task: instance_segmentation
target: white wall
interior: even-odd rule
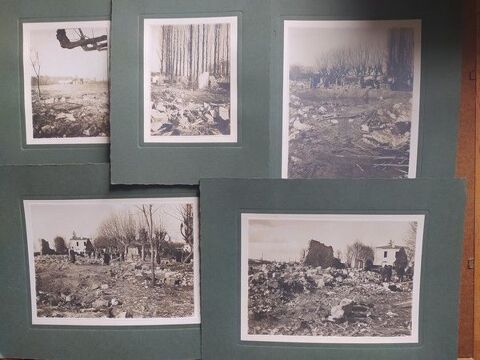
[[[86,241],[84,240],[70,240],[70,249],[71,249],[78,253],[82,253],[86,251]],[[78,246],[77,244],[78,242]]]
[[[395,261],[395,257],[396,253],[400,250],[396,249],[388,249],[376,248],[375,250],[374,265],[382,265],[380,266],[388,265],[392,265]],[[385,252],[387,252],[387,257],[383,257]]]

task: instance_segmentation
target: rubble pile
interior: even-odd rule
[[[357,321],[361,321],[371,316],[371,309],[375,306],[372,304],[366,304],[358,303],[350,299],[345,298],[337,305],[332,307],[330,311],[330,315],[328,317],[328,321],[335,322],[341,322],[348,321],[352,322]]]
[[[157,285],[174,286],[193,286],[193,272],[186,269],[185,271],[174,271],[166,269],[165,270],[155,269],[155,277]],[[150,268],[147,269],[143,267],[139,270],[137,265],[134,269],[131,268],[121,274],[122,277],[131,281],[136,281],[140,283],[146,284],[151,282],[152,278],[152,272]]]
[[[345,120],[360,130],[362,134],[362,141],[373,148],[379,147],[394,150],[401,150],[409,144],[410,134],[410,126],[411,122],[410,117],[411,104],[399,103],[391,104],[385,103],[381,108],[369,111],[361,112],[350,111],[349,106],[343,106],[337,103],[329,101],[323,104],[307,105],[297,96],[292,94],[290,97],[290,140],[295,139],[303,131],[307,131],[313,129],[321,122],[325,125],[334,126]]]
[[[174,270],[166,268],[155,268],[156,286],[152,288],[151,284],[152,272],[149,264],[140,262],[129,262],[113,261],[106,267],[100,259],[78,256],[74,264],[70,262],[67,255],[44,255],[35,257],[36,277],[36,295],[38,316],[79,317],[151,317],[157,310],[167,314],[172,311],[179,314],[190,309],[193,305],[193,297],[192,290],[194,279],[192,264],[178,264]],[[160,311],[160,303],[165,305]]]
[[[316,281],[305,272],[301,266],[290,266],[285,263],[271,263],[269,264],[264,264],[253,273],[250,271],[249,280],[249,311],[258,317],[266,316],[277,306],[279,302],[286,303],[290,301],[299,293],[307,293],[314,290],[317,286]]]
[[[395,150],[408,150],[410,135],[410,129],[411,125],[410,116],[411,104],[396,103],[386,108],[380,108],[367,114],[365,121],[361,125],[361,129],[363,133],[362,139],[367,144],[374,148],[378,147]]]
[[[48,264],[52,263],[56,264],[67,263],[68,261],[68,255],[42,255],[40,256],[36,256],[34,257],[36,265],[41,264]]]
[[[302,89],[291,86],[289,113],[289,127],[290,157],[292,177],[406,177],[408,172],[412,109],[411,94],[403,92],[396,92],[384,89],[337,88],[333,89]]]
[[[392,292],[412,292],[412,282],[396,283],[382,283],[380,274],[373,272],[356,269],[338,269],[330,267],[326,268],[305,266],[299,263],[283,263],[275,262],[259,264],[251,261],[249,275],[249,309],[252,314],[258,317],[268,315],[280,302],[285,304],[293,300],[297,294],[310,294],[324,288],[349,287],[356,287],[360,286],[364,293],[373,292],[379,293]]]
[[[32,96],[33,130],[35,138],[56,138],[109,136],[109,119],[108,92],[91,94],[84,94],[78,97],[60,96],[56,97],[44,96],[41,99],[36,96]]]
[[[230,105],[228,101],[228,96],[222,93],[220,96],[203,101],[199,98],[192,97],[188,90],[183,90],[171,88],[162,88],[153,94],[153,100],[151,103],[151,135],[161,135],[165,136],[172,135],[228,135],[230,132]]]
[[[69,263],[69,255],[62,255],[58,254],[56,255],[43,255],[35,257],[35,264],[62,264]],[[75,255],[75,263],[85,265],[85,264],[92,265],[103,265],[103,260],[99,258],[79,255]]]
[[[412,281],[383,283],[380,274],[359,269],[341,269],[304,266],[301,262],[272,262],[256,260],[249,260],[249,334],[279,335],[363,336],[395,336],[409,334],[411,329]]]

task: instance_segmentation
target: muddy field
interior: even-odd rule
[[[357,86],[336,86],[332,88],[310,88],[292,81],[290,86],[289,127],[289,160],[288,171],[291,178],[371,177],[400,178],[408,177],[411,118],[412,106],[411,101],[412,93],[385,89],[362,89]]]
[[[108,137],[110,132],[109,129],[109,103],[108,82],[96,82],[98,83],[74,84],[59,84],[41,85],[41,96],[39,99],[37,88],[32,85],[32,99],[33,133],[34,138],[60,138],[83,137]]]
[[[193,269],[191,264],[176,263],[155,271],[157,282],[156,287],[151,288],[151,272],[149,263],[135,262],[122,262],[114,261],[108,266],[102,265],[101,260],[77,257],[77,263],[73,264],[68,262],[67,256],[57,255],[44,255],[35,257],[37,317],[99,318],[103,317],[114,318],[150,318],[159,317],[164,318],[193,316],[194,310],[193,277]]]
[[[180,84],[173,85],[169,84],[162,84],[160,85],[152,84],[151,136],[162,136],[230,135],[230,101],[229,86],[215,86],[207,89],[197,90],[192,90],[185,87]]]
[[[249,334],[266,335],[329,336],[352,336],[356,337],[367,336],[390,337],[411,335],[412,282],[382,283],[379,274],[361,270],[345,269],[341,270],[330,268],[326,269],[305,267],[298,263],[276,263],[249,261]]]

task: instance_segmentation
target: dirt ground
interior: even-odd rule
[[[164,84],[158,85],[152,84],[152,109],[151,113],[152,117],[151,134],[157,136],[165,136],[174,135],[178,136],[213,135],[226,135],[230,134],[230,97],[229,90],[218,86],[211,88],[199,90],[194,90],[183,87],[181,84]]]
[[[411,117],[411,93],[384,89],[362,89],[358,87],[314,88],[299,87],[291,83],[290,96],[289,177],[294,178],[370,177],[403,178],[408,175],[409,146]]]
[[[38,317],[65,317],[86,318],[109,317],[125,318],[182,317],[192,316],[194,311],[193,278],[193,269],[191,264],[179,264],[156,271],[157,283],[153,289],[150,284],[151,274],[148,263],[113,262],[110,266],[103,266],[100,260],[83,259],[79,257],[76,264],[69,263],[66,256],[56,255],[35,257],[37,307]],[[179,281],[165,282],[165,274],[179,279]]]
[[[371,336],[390,337],[411,335],[412,282],[396,283],[397,292],[388,288],[389,284],[380,283],[380,275],[363,271],[326,269],[319,271],[313,275],[307,275],[314,269],[308,269],[298,266],[292,267],[284,274],[280,274],[270,267],[250,264],[249,315],[249,334],[273,335],[324,336]],[[332,310],[348,298],[364,310],[355,318],[344,317],[331,320]],[[296,292],[294,287],[290,287],[291,293],[285,294],[285,284],[298,286],[303,281],[316,281],[320,286],[312,285]],[[268,284],[257,284],[252,292],[252,277],[264,274]],[[254,311],[268,309],[259,316]],[[277,289],[284,289],[283,293]]]
[[[74,84],[59,84],[41,85],[41,97],[39,100],[37,88],[32,85],[32,104],[33,126],[34,138],[59,138],[82,137],[104,137],[109,136],[109,95],[107,82],[98,82],[96,83]]]

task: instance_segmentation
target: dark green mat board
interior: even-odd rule
[[[79,165],[77,166],[28,166],[22,167],[12,166],[0,168],[0,225],[2,232],[0,239],[0,262],[2,266],[0,273],[0,349],[0,357],[47,359],[174,359],[187,359],[191,360],[200,358],[200,325],[155,326],[71,326],[31,325],[31,315],[27,247],[22,199],[80,199],[113,198],[198,196],[198,191],[192,188],[121,187],[109,188],[109,170],[107,165]]]
[[[421,20],[421,67],[419,132],[416,177],[453,177],[455,172],[455,164],[457,125],[459,106],[461,58],[460,29],[460,14],[461,2],[453,0],[444,0],[437,2],[427,0],[421,1],[413,0],[390,2],[376,0],[346,1],[325,0],[321,1],[309,0],[292,1],[284,0],[271,0],[270,14],[272,30],[270,76],[271,85],[270,90],[271,105],[270,120],[270,177],[281,177],[282,122],[283,46],[283,20],[376,20],[417,19]]]
[[[386,2],[377,0],[348,1],[322,0],[304,0],[297,2],[278,0],[246,1],[150,1],[113,0],[112,55],[112,93],[112,184],[197,184],[200,178],[281,177],[282,84],[283,46],[283,20],[301,19],[334,20],[372,20],[421,19],[422,54],[421,63],[419,135],[416,177],[448,177],[454,175],[460,71],[460,44],[459,40],[460,20],[460,4],[455,0]],[[186,144],[144,143],[143,137],[143,20],[150,18],[172,18],[238,15],[238,115],[239,135],[237,144]]]
[[[395,360],[456,359],[458,294],[465,195],[464,181],[441,179],[383,180],[216,180],[200,181],[201,204],[202,300],[202,355],[205,360],[242,359],[323,359],[327,360],[354,359],[362,360],[381,359]],[[241,341],[240,332],[240,258],[241,213],[312,214],[425,214],[425,224],[422,249],[419,312],[419,343],[390,344],[276,343],[261,341]]]
[[[0,165],[58,164],[100,163],[109,161],[109,144],[72,144],[27,145],[25,127],[22,43],[22,23],[27,22],[52,22],[98,20],[109,20],[111,11],[110,0],[87,0],[78,2],[57,0],[0,0],[0,45],[2,50],[0,54],[0,77],[2,81],[0,88],[0,122],[2,126],[2,135],[0,143]]]
[[[131,0],[114,0],[112,7],[112,56],[111,73],[112,137],[111,151],[112,173],[112,183],[117,184],[197,184],[201,177],[266,177],[268,173],[268,110],[269,98],[268,65],[270,30],[267,1],[254,2],[246,0],[179,1],[171,0],[162,1],[148,0],[140,2]],[[237,143],[211,144],[184,144],[144,143],[143,138],[143,20],[148,18],[197,17],[209,17],[212,16],[238,16],[238,139]]]

